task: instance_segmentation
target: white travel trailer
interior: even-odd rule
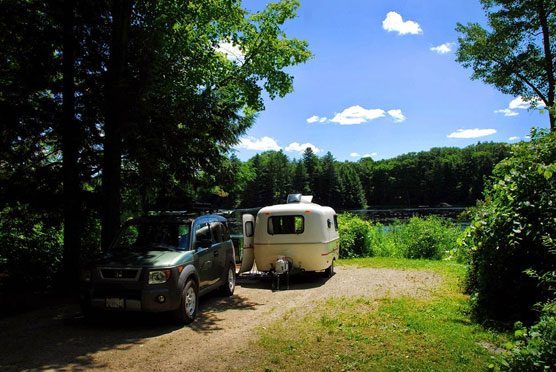
[[[334,271],[334,261],[339,258],[339,239],[337,217],[334,209],[312,203],[312,196],[303,196],[299,194],[290,194],[286,204],[275,205],[262,208],[257,214],[256,218],[249,214],[243,215],[244,253],[240,273],[250,271],[254,261],[258,271],[267,272],[275,272],[277,259],[285,256],[291,271],[319,271],[326,270],[330,276]]]

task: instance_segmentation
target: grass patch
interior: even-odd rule
[[[434,293],[431,299],[402,298],[396,299],[332,298],[321,304],[315,304],[315,308],[309,313],[292,314],[287,321],[282,320],[261,331],[260,339],[250,347],[251,355],[258,355],[250,364],[249,369],[235,369],[239,371],[440,371],[476,371],[487,370],[494,357],[483,345],[500,345],[508,339],[505,335],[486,330],[470,321],[466,311],[468,297],[461,293],[458,284],[464,273],[463,265],[439,261],[375,258],[340,260],[339,265],[353,265],[361,267],[388,268],[431,271],[441,274],[444,283]]]

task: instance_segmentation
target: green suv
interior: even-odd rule
[[[218,215],[204,215],[194,218],[181,214],[168,214],[134,219],[125,223],[107,253],[82,269],[80,275],[80,296],[83,313],[88,315],[99,310],[119,311],[172,312],[178,322],[187,324],[193,321],[197,314],[199,297],[217,288],[223,295],[231,296],[235,288],[235,261],[233,244],[231,240],[226,219]]]

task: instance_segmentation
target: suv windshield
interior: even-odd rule
[[[171,223],[167,222],[162,223],[154,222],[139,222],[128,224],[123,227],[111,250],[161,250],[173,250],[177,249],[182,250],[189,250],[190,223],[182,222]]]

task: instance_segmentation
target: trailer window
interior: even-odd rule
[[[335,231],[338,231],[338,223],[337,216],[335,213],[334,217],[334,221]]]
[[[304,216],[271,216],[268,220],[268,232],[270,235],[279,234],[300,234],[304,232]]]
[[[251,221],[247,221],[245,224],[245,233],[246,237],[252,237],[254,234],[253,222]]]

